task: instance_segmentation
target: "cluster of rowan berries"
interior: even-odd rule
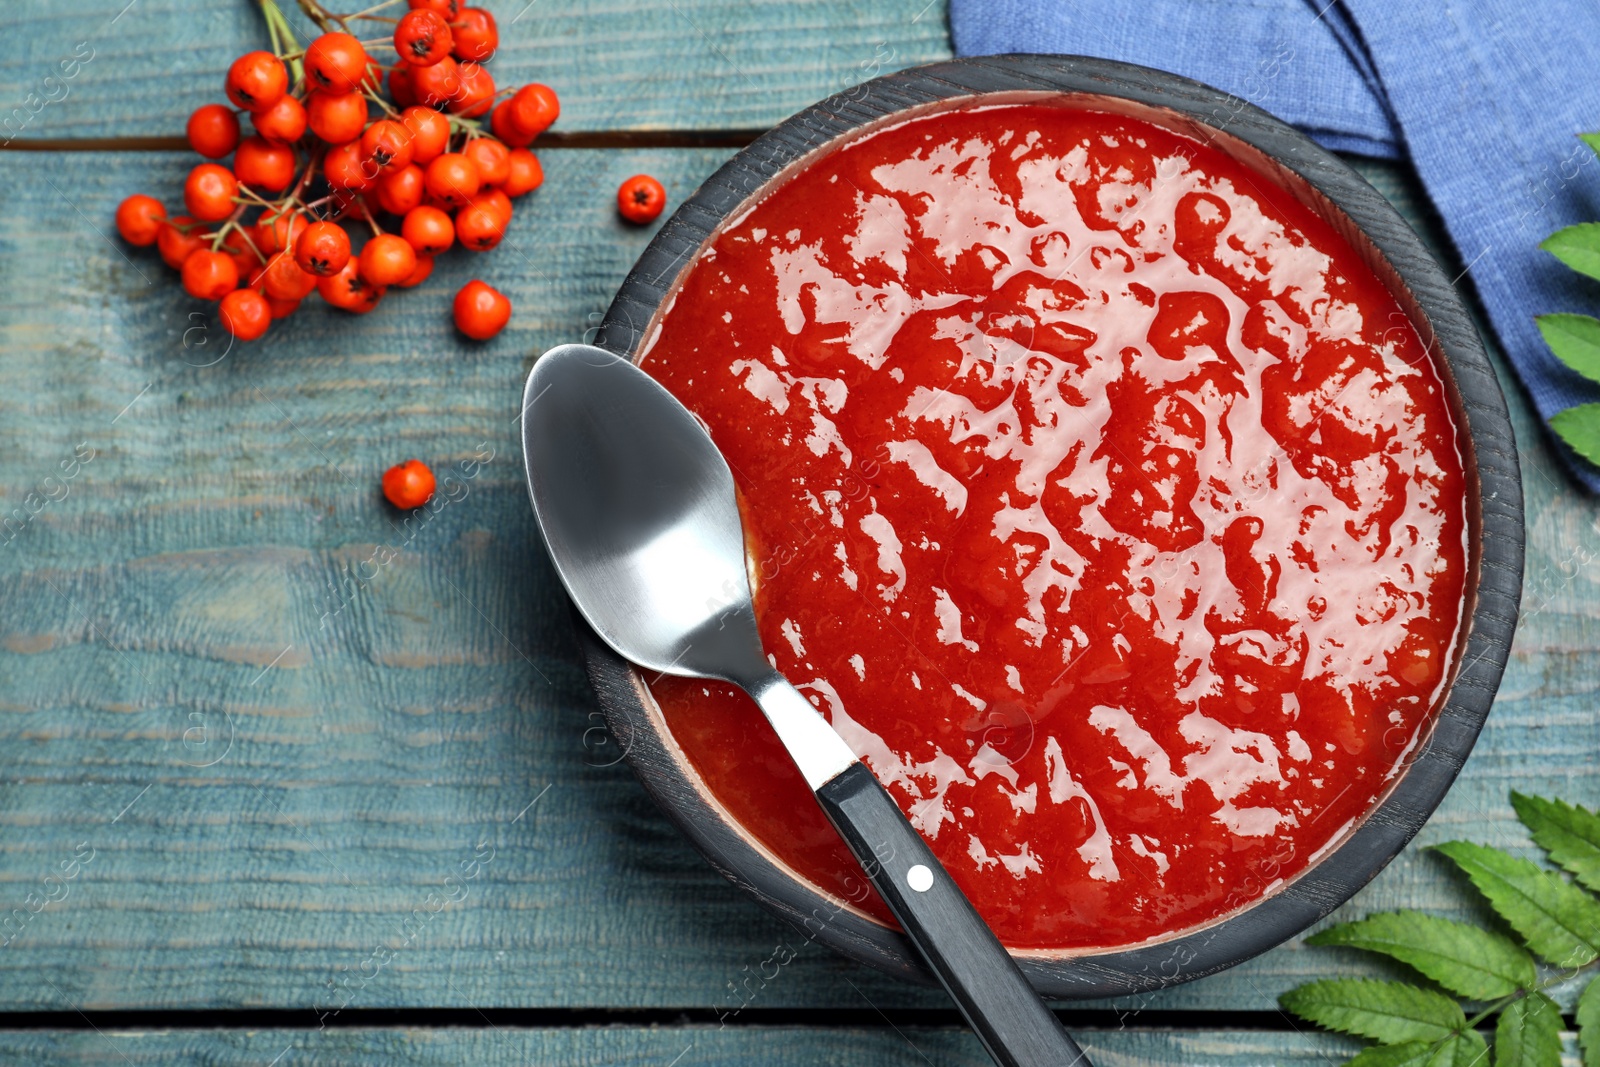
[[[528,147],[559,115],[555,91],[535,83],[500,94],[484,64],[498,47],[498,30],[491,13],[450,0],[388,0],[353,16],[329,15],[316,0],[300,0],[301,7],[325,31],[302,50],[274,0],[261,0],[275,50],[249,52],[232,63],[224,85],[229,102],[248,116],[254,132],[243,137],[238,112],[222,104],[206,104],[191,115],[186,134],[195,150],[212,161],[192,168],[183,187],[185,214],[169,218],[160,200],[141,194],[123,200],[115,217],[120,235],[136,246],[156,245],[165,263],[181,272],[184,289],[197,298],[219,301],[222,324],[242,342],[261,337],[274,319],[289,316],[314,289],[330,305],[359,314],[373,310],[391,286],[414,287],[431,274],[434,257],[457,244],[479,253],[499,245],[513,214],[512,200],[536,189],[543,180],[541,165]],[[498,334],[512,314],[508,298],[476,279],[459,291],[452,310],[461,332],[480,340]],[[348,22],[357,18],[394,24],[393,39],[362,41],[348,31]],[[399,58],[387,69],[368,54],[367,47],[391,45]],[[396,20],[373,13],[403,1],[411,9]],[[345,223],[371,233],[357,250]],[[390,101],[379,93],[386,78]]]

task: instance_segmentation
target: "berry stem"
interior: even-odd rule
[[[340,30],[348,32],[348,27],[345,22],[344,18],[330,13],[316,0],[298,0],[299,8],[324,32],[335,32],[333,23],[338,22]]]
[[[296,83],[302,82],[304,76],[303,63],[299,57],[303,55],[303,51],[291,27],[276,0],[259,0],[261,10],[269,31],[274,53],[288,65]]]
[[[234,203],[247,204],[252,202],[258,206],[269,207],[273,206],[272,202],[268,201],[246,185],[240,184],[237,189],[241,195],[235,198]]]
[[[383,111],[391,117],[398,117],[400,112],[378,93],[367,83],[363,83],[362,91],[367,98],[378,104]]]
[[[371,211],[364,198],[359,201],[364,216],[372,229],[374,237],[381,235],[384,232],[375,219]]]

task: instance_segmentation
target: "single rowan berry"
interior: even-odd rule
[[[446,150],[450,135],[449,119],[433,108],[417,106],[408,106],[401,112],[400,120],[410,133],[413,152],[412,163],[426,165]]]
[[[240,134],[240,124],[234,111],[223,104],[206,104],[192,112],[186,126],[187,139],[196,152],[210,159],[219,159],[232,152],[239,142]]]
[[[487,70],[476,62],[462,61],[458,66],[459,90],[447,105],[451,112],[470,118],[478,117],[488,112],[493,104],[496,93],[495,83]]]
[[[496,105],[491,113],[490,126],[492,135],[510,148],[525,148],[533,142],[534,136],[525,135],[511,121],[512,100],[506,99]]]
[[[425,172],[425,184],[428,192],[453,207],[463,207],[480,189],[481,178],[475,165],[462,153],[444,153],[430,162]]]
[[[498,48],[499,38],[496,22],[491,13],[484,9],[475,7],[463,7],[456,18],[451,21],[454,43],[453,52],[458,59],[482,63],[492,57]]]
[[[385,233],[376,235],[365,244],[359,257],[359,270],[362,277],[374,286],[382,288],[403,282],[416,269],[416,255],[413,247],[400,236]]]
[[[308,109],[308,125],[317,136],[331,145],[343,144],[360,138],[368,120],[368,102],[363,94],[356,92],[334,94],[321,92],[311,94]]]
[[[316,288],[316,277],[301,270],[294,258],[292,251],[280,251],[273,254],[260,276],[260,283],[268,297],[288,301],[299,301]]]
[[[191,170],[185,182],[184,192],[185,204],[190,214],[198,220],[210,222],[225,219],[235,211],[234,198],[237,194],[238,184],[233,172],[221,165],[213,163],[204,163],[196,166]]]
[[[307,129],[308,118],[305,106],[298,98],[290,94],[286,94],[272,107],[252,115],[252,121],[258,134],[270,141],[285,144],[292,144],[299,141]]]
[[[362,192],[371,187],[374,170],[371,165],[362,159],[359,141],[351,141],[330,148],[323,158],[323,171],[331,188],[336,191]]]
[[[303,271],[316,276],[325,277],[336,275],[345,268],[351,259],[351,249],[349,237],[343,228],[332,222],[318,221],[310,224],[300,236],[295,245],[295,261]]]
[[[332,32],[322,34],[307,47],[304,57],[304,63],[307,81],[312,88],[337,94],[345,94],[359,91],[368,71],[370,59],[358,39],[348,33]]]
[[[496,139],[489,137],[477,137],[467,142],[461,152],[478,169],[481,186],[497,186],[504,182],[509,173],[509,153],[507,148]]]
[[[454,20],[459,14],[459,0],[408,0],[409,8],[414,9],[425,9],[434,11],[443,16],[449,21]]]
[[[535,83],[522,86],[509,102],[511,106],[508,115],[509,123],[524,136],[530,138],[536,137],[551,125],[560,115],[559,99],[553,89],[545,85]]]
[[[391,119],[379,119],[367,127],[360,140],[362,155],[378,172],[389,168],[402,169],[411,163],[413,154],[412,137],[409,129],[401,122]]]
[[[648,223],[660,215],[665,205],[666,195],[661,183],[649,175],[636,175],[624,181],[619,188],[617,196],[619,212],[629,221],[638,224]]]
[[[422,168],[413,163],[402,169],[390,169],[379,177],[376,184],[376,198],[381,209],[396,216],[403,216],[421,204],[424,193],[424,180]]]
[[[424,463],[416,459],[412,459],[390,468],[382,476],[382,492],[392,505],[403,510],[411,510],[425,505],[434,495],[437,482],[433,473]]]
[[[457,213],[455,221],[457,237],[463,246],[474,251],[487,251],[497,246],[504,237],[509,221],[509,216],[502,215],[495,204],[487,202],[481,194]]]
[[[257,339],[266,332],[272,320],[272,311],[267,299],[260,293],[252,289],[235,289],[221,298],[219,316],[224,327],[238,340],[248,342]]]
[[[352,257],[341,270],[329,276],[320,278],[317,283],[318,292],[329,305],[354,313],[363,314],[374,309],[382,299],[385,290],[370,283],[359,275],[358,259]]]
[[[461,91],[461,76],[458,64],[453,58],[447,57],[430,66],[410,68],[410,81],[414,91],[415,103],[437,108],[446,107]]]
[[[156,243],[166,223],[166,211],[163,205],[155,198],[142,194],[134,194],[123,200],[116,211],[115,220],[119,234],[132,245],[143,247]]]
[[[455,323],[461,332],[476,340],[487,340],[501,331],[509,320],[512,310],[509,299],[480,280],[471,280],[457,293],[453,303],[453,315]]]
[[[508,176],[499,188],[510,198],[519,197],[538,188],[542,184],[543,178],[542,166],[535,155],[526,148],[518,148],[508,152]]]
[[[164,262],[173,269],[181,270],[189,255],[209,243],[212,233],[206,228],[196,224],[196,220],[189,216],[177,216],[167,220],[157,237],[157,248]]]
[[[413,248],[419,257],[431,257],[447,250],[453,245],[455,237],[455,227],[449,215],[439,208],[427,205],[420,205],[407,212],[403,220],[401,232],[402,236]]]
[[[233,258],[224,252],[201,248],[192,252],[184,262],[182,268],[182,284],[186,292],[199,299],[218,300],[237,288],[239,279],[238,268]]]
[[[240,142],[236,151],[233,168],[238,181],[258,191],[278,193],[288,188],[294,181],[297,161],[294,149],[285,144],[271,142],[260,136],[251,136]]]
[[[454,46],[454,39],[450,25],[441,14],[428,9],[415,9],[401,17],[396,26],[394,37],[394,48],[405,63],[419,67],[432,65],[449,56]]]
[[[225,82],[226,95],[236,106],[253,113],[272,107],[287,92],[289,85],[288,74],[283,62],[271,53],[257,50],[238,57],[230,67]]]

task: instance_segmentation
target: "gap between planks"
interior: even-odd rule
[[[688,130],[550,131],[538,137],[536,145],[539,149],[674,148],[737,148],[746,146],[766,131],[762,129],[724,129]],[[30,152],[116,151],[143,152],[190,150],[187,139],[182,136],[154,136],[150,137],[128,137],[45,139],[19,138],[0,143],[0,150]]]

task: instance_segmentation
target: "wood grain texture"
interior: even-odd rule
[[[649,5],[617,0],[491,0],[482,4],[498,18],[502,48],[488,67],[501,86],[540,80],[558,90],[563,108],[557,130],[722,129],[768,126],[823,96],[887,71],[949,57],[950,49],[942,0],[755,0],[681,0]],[[255,0],[73,0],[6,0],[6,45],[0,49],[0,139],[181,135],[188,115],[201,104],[221,100],[224,75],[231,60],[246,51],[270,46]],[[290,0],[279,0],[305,43],[312,29]],[[372,21],[359,35],[383,38],[386,25]],[[366,3],[327,3],[330,9],[355,11]],[[373,55],[392,62],[393,51],[374,46]]]
[[[357,320],[317,307],[209,367],[222,345],[204,308],[149,254],[103,240],[115,203],[131,191],[161,191],[169,197],[192,160],[177,155],[6,157],[15,192],[0,221],[0,1004],[11,1009],[269,1006],[330,1012],[348,1006],[942,1006],[932,992],[891,982],[809,944],[707,868],[644,795],[596,727],[595,709],[569,639],[566,605],[536,547],[512,424],[533,352],[575,338],[596,322],[649,233],[622,228],[600,194],[627,174],[649,169],[666,182],[675,199],[729,154],[721,151],[562,152],[547,158],[548,179],[486,259],[453,256],[420,288]],[[1523,621],[1500,698],[1465,772],[1418,843],[1461,837],[1527,848],[1505,799],[1507,788],[1600,803],[1600,550],[1596,503],[1566,483],[1526,405],[1512,386],[1528,500],[1529,563]],[[1120,1003],[1139,1008],[1270,1009],[1285,988],[1330,973],[1383,973],[1353,953],[1292,945],[1195,984]],[[1414,845],[1335,918],[1411,905],[1458,916],[1473,910],[1468,893],[1437,857]],[[470,459],[484,441],[495,457],[427,522],[402,526],[376,497],[383,467],[414,454],[442,468]],[[452,290],[475,273],[510,293],[517,314],[502,337],[483,345],[462,343],[445,311]],[[32,913],[28,894],[61,896],[43,881],[83,844],[95,851],[65,886],[66,896]],[[1364,167],[1411,220],[1420,217],[1413,187],[1390,168]],[[81,442],[96,450],[69,480],[59,467]],[[767,980],[761,966],[783,944],[796,957]],[[475,879],[446,883],[491,845]],[[383,567],[362,566],[383,545],[397,555]],[[184,1036],[172,1040],[247,1041],[243,1035]]]
[[[950,1029],[739,1028],[606,1028],[573,1030],[442,1030],[356,1029],[311,1033],[288,1030],[157,1032],[48,1031],[0,1034],[0,1064],[52,1067],[87,1064],[141,1064],[204,1063],[213,1067],[260,1067],[271,1062],[287,1067],[337,1063],[343,1067],[520,1067],[527,1064],[561,1064],[567,1067],[744,1067],[752,1063],[784,1067],[928,1067],[988,1067],[991,1062],[971,1034]],[[1122,1031],[1080,1031],[1081,1042],[1098,1067],[1137,1067],[1175,1063],[1195,1067],[1305,1067],[1338,1063],[1362,1046],[1359,1042],[1330,1035],[1239,1031]],[[1562,1035],[1562,1067],[1578,1067],[1582,1059],[1573,1033]]]
[[[758,1027],[719,1029],[714,1027],[454,1030],[357,1029],[308,1032],[282,1030],[157,1032],[45,1032],[0,1034],[0,1063],[47,1067],[114,1063],[141,1064],[203,1063],[217,1067],[262,1067],[272,1061],[284,1067],[337,1063],[349,1067],[436,1067],[560,1064],[575,1067],[737,1067],[755,1063],[784,1067],[901,1067],[988,1067],[991,1063],[974,1037],[961,1030],[905,1028],[898,1032],[886,1026],[868,1029]],[[1242,1031],[1176,1032],[1125,1030],[1081,1032],[1082,1044],[1098,1067],[1127,1067],[1178,1062],[1189,1067],[1295,1067],[1334,1063],[1361,1047],[1356,1041],[1325,1035]],[[1564,1034],[1564,1064],[1579,1064],[1574,1039]]]

